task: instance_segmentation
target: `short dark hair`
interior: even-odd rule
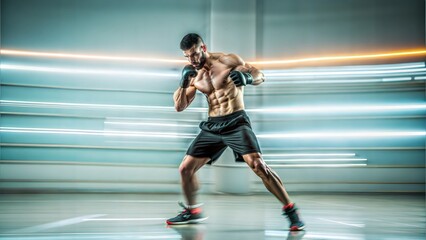
[[[198,34],[194,33],[190,33],[186,35],[181,39],[180,46],[181,50],[187,50],[194,46],[195,44],[204,43],[203,39]]]

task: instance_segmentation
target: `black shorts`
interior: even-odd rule
[[[212,159],[208,163],[210,164],[217,160],[228,146],[233,150],[237,161],[244,161],[241,155],[257,152],[261,153],[260,147],[256,137],[252,130],[249,118],[243,109],[225,116],[215,117],[209,117],[207,121],[201,122],[199,126],[201,131],[191,144],[186,153],[188,155],[196,157],[208,157]]]

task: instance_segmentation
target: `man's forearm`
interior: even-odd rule
[[[264,82],[265,81],[265,77],[263,73],[256,68],[248,64],[247,64],[244,66],[242,65],[235,68],[236,71],[242,71],[240,72],[250,73],[251,76],[252,74],[253,82],[250,84],[253,85],[258,85]]]
[[[264,82],[265,81],[265,77],[263,73],[256,69],[252,71],[249,73],[253,76],[253,80],[252,85],[258,85]]]
[[[188,105],[188,101],[186,93],[186,89],[188,88],[183,88],[179,87],[175,92],[174,94],[175,110],[179,112],[185,110]]]

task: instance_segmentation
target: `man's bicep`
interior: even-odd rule
[[[258,69],[252,65],[247,63],[245,63],[244,68],[248,70],[247,71],[250,73],[257,72],[260,70]]]

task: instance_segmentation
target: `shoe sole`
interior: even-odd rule
[[[291,231],[302,231],[305,227],[306,226],[299,227],[293,226],[295,227],[291,227],[290,230]]]
[[[204,218],[196,219],[183,222],[171,222],[167,221],[165,222],[169,225],[177,225],[192,224],[196,224],[206,220],[207,219],[209,218],[207,217]]]

